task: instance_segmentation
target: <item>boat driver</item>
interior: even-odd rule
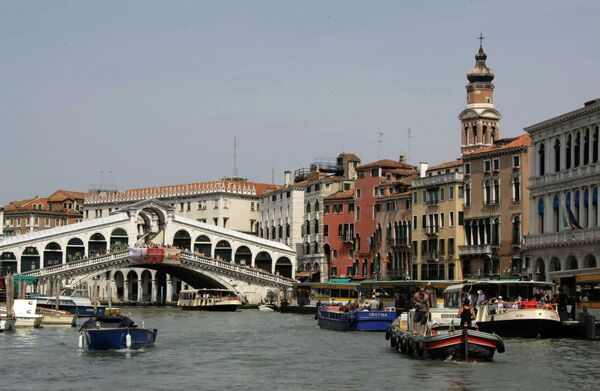
[[[413,321],[413,332],[423,335],[425,334],[427,320],[429,316],[430,305],[430,301],[429,296],[426,292],[426,287],[423,283],[420,288],[420,290],[415,293],[413,297],[413,302],[415,310]]]

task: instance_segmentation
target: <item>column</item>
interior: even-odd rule
[[[124,279],[123,284],[123,298],[122,302],[126,304],[129,300],[129,281],[126,279]]]
[[[142,277],[138,277],[137,302],[139,303],[143,301],[142,299],[143,291],[143,282],[141,278]]]
[[[587,214],[588,218],[587,220],[587,224],[585,228],[592,228],[594,223],[593,202],[593,187],[588,188],[588,199]],[[590,158],[591,160],[591,156],[590,154]]]
[[[577,218],[579,225],[583,228],[585,228],[584,223],[585,222],[584,215],[584,197],[583,188],[578,188],[577,191],[578,189],[580,195],[579,202],[578,214]],[[581,159],[583,159],[583,155],[581,155]]]
[[[173,290],[173,284],[172,278],[171,276],[167,274],[166,279],[166,295],[165,302],[167,303],[172,302]]]
[[[156,303],[157,301],[158,286],[157,281],[153,276],[152,280],[151,297],[152,303]]]

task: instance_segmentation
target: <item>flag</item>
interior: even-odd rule
[[[569,226],[573,229],[580,229],[582,228],[578,223],[569,207],[567,207],[568,216],[568,220]]]

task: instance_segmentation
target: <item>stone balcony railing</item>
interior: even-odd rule
[[[591,164],[557,172],[547,173],[542,176],[532,176],[529,181],[530,188],[533,189],[539,186],[560,183],[573,179],[581,178],[581,179],[594,174],[600,174],[600,163]]]
[[[582,229],[566,230],[561,232],[542,234],[534,234],[526,236],[524,242],[526,247],[532,247],[546,245],[550,245],[563,244],[569,242],[580,242],[594,240],[600,240],[600,228],[594,228],[590,229]]]
[[[459,255],[491,255],[492,251],[491,250],[491,245],[489,244],[483,244],[481,245],[467,245],[459,246]]]
[[[419,178],[413,181],[412,186],[414,188],[450,183],[459,181],[463,181],[464,177],[462,173],[451,173],[447,174],[427,177]]]

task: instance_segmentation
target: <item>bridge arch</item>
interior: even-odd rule
[[[21,256],[21,268],[20,272],[24,272],[32,270],[40,269],[40,256],[39,252],[37,248],[33,246],[30,246],[25,248]]]
[[[120,227],[112,230],[110,234],[110,251],[112,252],[117,251],[124,248],[128,245],[129,237],[125,229]]]
[[[0,261],[1,265],[0,272],[1,275],[5,275],[9,273],[16,273],[18,265],[16,255],[12,252],[7,252],[0,253]]]
[[[566,261],[565,268],[565,270],[573,270],[578,269],[578,261],[576,257],[574,256],[569,256]]]
[[[128,270],[126,275],[126,279],[125,283],[127,287],[126,291],[128,296],[124,298],[124,301],[129,302],[138,302],[138,290],[139,292],[138,285],[140,279],[137,270]]]
[[[223,260],[227,261],[231,261],[232,259],[232,251],[231,244],[226,240],[221,240],[216,244],[215,249],[215,253],[214,258]]]
[[[275,263],[275,273],[288,278],[292,278],[293,268],[293,266],[291,260],[287,257],[281,256],[283,257],[279,257]]]
[[[554,257],[550,260],[549,271],[560,271],[561,269],[561,264],[560,260],[556,257]]]
[[[45,246],[44,250],[43,261],[44,267],[54,266],[63,263],[63,252],[61,246],[56,242],[50,242]]]
[[[264,251],[260,251],[256,256],[254,265],[258,268],[269,272],[273,272],[272,271],[273,264],[271,255],[268,252]]]
[[[194,242],[194,252],[201,253],[203,256],[208,257],[212,257],[212,243],[210,238],[206,235],[200,235],[198,236],[197,236]]]
[[[597,267],[597,263],[595,258],[594,255],[590,254],[587,254],[584,259],[583,269],[584,268],[592,268]]]
[[[175,248],[176,247],[177,247],[183,250],[190,250],[192,249],[191,240],[191,236],[189,232],[184,229],[180,229],[174,234],[173,239],[171,242]]]
[[[86,252],[85,247],[83,240],[78,237],[73,237],[67,242],[66,249],[66,261],[69,262],[78,260],[84,258]]]
[[[252,262],[252,252],[247,246],[243,245],[237,248],[235,252],[234,261],[236,264],[240,264],[248,266],[250,266]]]
[[[105,237],[102,233],[96,232],[91,235],[88,241],[88,257],[92,257],[104,254],[107,252],[107,242]]]

